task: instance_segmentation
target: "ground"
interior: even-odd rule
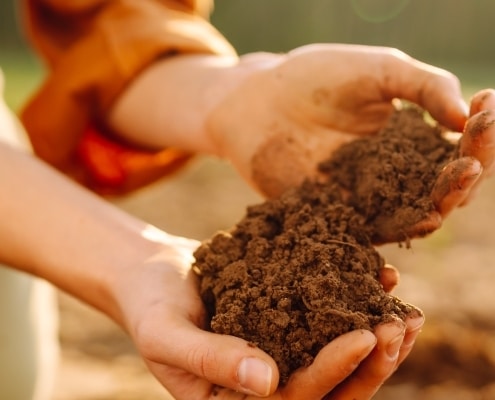
[[[440,230],[428,238],[412,242],[412,249],[399,248],[396,244],[380,247],[380,252],[401,271],[401,284],[395,294],[423,309],[427,318],[425,326],[409,359],[390,381],[376,396],[377,400],[401,399],[406,400],[487,400],[495,398],[495,293],[492,282],[495,282],[495,268],[491,265],[495,255],[491,216],[495,211],[495,180],[487,181],[472,204],[453,213]],[[62,361],[54,400],[171,400],[149,374],[126,336],[108,319],[65,295],[60,293]],[[231,227],[243,214],[246,205],[259,202],[260,198],[240,180],[230,166],[216,160],[202,159],[192,164],[172,180],[165,181],[117,202],[123,208],[172,233],[202,239],[210,237],[216,230]]]

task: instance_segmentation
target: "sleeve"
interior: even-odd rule
[[[207,20],[211,3],[205,0],[24,0],[22,14],[28,38],[46,62],[48,69],[46,79],[21,112],[21,119],[28,132],[35,152],[38,156],[94,191],[104,194],[122,194],[134,190],[176,170],[192,156],[178,149],[169,148],[154,152],[136,148],[118,140],[104,127],[101,118],[124,88],[145,68],[158,58],[184,53],[235,54],[235,50]]]

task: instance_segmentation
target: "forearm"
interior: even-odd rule
[[[206,124],[211,111],[229,94],[255,72],[271,66],[280,61],[280,56],[269,53],[258,53],[245,57],[206,55],[182,55],[158,61],[138,76],[130,86],[119,98],[111,109],[107,120],[113,131],[130,142],[156,149],[169,146],[196,153],[216,154],[218,150],[208,134]]]
[[[4,195],[0,196],[0,261],[26,272],[48,280],[63,290],[90,304],[121,323],[121,315],[111,290],[112,282],[126,268],[142,264],[145,259],[157,251],[160,245],[145,236],[148,226],[76,186],[31,156],[23,154],[0,142],[0,182]]]

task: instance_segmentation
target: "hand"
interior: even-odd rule
[[[421,63],[394,49],[375,47],[340,45],[313,45],[300,48],[286,55],[261,54],[247,56],[241,63],[263,63],[264,68],[253,74],[218,106],[212,114],[209,125],[209,131],[220,155],[230,160],[239,171],[255,188],[268,197],[277,196],[288,188],[299,185],[306,177],[316,177],[318,164],[342,144],[377,131],[383,126],[393,109],[392,98],[402,98],[419,104],[444,126],[458,132],[462,131],[467,119],[467,107],[462,98],[457,78],[446,71]],[[471,190],[481,174],[482,167],[493,164],[494,150],[491,144],[495,131],[489,128],[494,113],[478,113],[494,106],[493,93],[485,92],[474,99],[459,159],[452,162],[440,176],[431,195],[438,211],[406,231],[409,237],[423,236],[438,228],[448,213],[470,196]],[[384,227],[383,241],[395,241],[398,230],[393,225]]]
[[[164,240],[165,248],[138,268],[125,268],[113,283],[115,296],[121,312],[123,324],[130,334],[151,371],[176,399],[256,399],[256,392],[262,397],[279,400],[298,399],[319,400],[333,390],[331,399],[349,398],[368,399],[408,354],[424,318],[411,316],[405,325],[402,320],[378,327],[375,334],[368,331],[354,331],[340,337],[328,344],[319,354],[311,366],[295,372],[286,386],[278,389],[278,371],[272,358],[259,349],[248,345],[244,340],[236,337],[215,334],[205,330],[205,312],[197,291],[197,282],[190,268],[193,252],[200,243],[190,240],[167,236]],[[395,269],[386,267],[381,279],[386,288],[390,289],[397,283],[398,275]],[[393,349],[394,356],[386,355],[391,343],[397,338]]]

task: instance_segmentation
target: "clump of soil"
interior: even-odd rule
[[[440,170],[456,155],[457,146],[444,138],[444,130],[440,125],[427,123],[422,111],[415,107],[410,107],[394,113],[389,122],[378,134],[360,139],[340,148],[332,157],[320,165],[320,170],[331,177],[346,194],[346,202],[365,218],[365,224],[372,229],[371,236],[373,243],[380,243],[389,241],[382,235],[388,231],[393,230],[396,237],[403,241],[409,241],[407,233],[403,230],[421,221],[435,209],[429,196]]]
[[[280,369],[280,384],[284,385],[293,371],[311,363],[321,348],[338,336],[355,329],[372,329],[378,324],[405,317],[417,309],[384,291],[378,275],[385,261],[372,244],[383,218],[404,218],[396,225],[416,223],[432,208],[429,193],[440,168],[451,158],[455,149],[442,138],[441,129],[426,123],[421,112],[414,108],[395,112],[387,126],[375,136],[367,137],[344,146],[320,167],[325,179],[304,182],[300,187],[288,191],[278,198],[248,207],[245,217],[228,232],[219,232],[196,250],[194,269],[200,278],[200,293],[211,318],[210,327],[214,332],[238,336],[258,346],[273,357]]]

